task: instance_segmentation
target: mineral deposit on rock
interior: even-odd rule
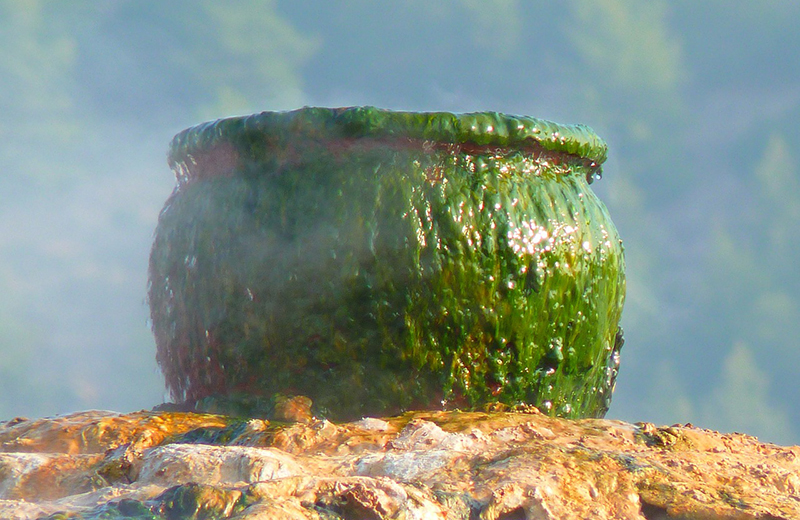
[[[688,425],[664,427],[597,419],[576,420],[554,419],[537,413],[413,412],[390,418],[367,418],[343,425],[315,419],[296,423],[279,423],[214,415],[144,411],[126,414],[93,411],[39,420],[17,419],[0,424],[0,519],[179,519],[186,518],[281,519],[463,519],[499,520],[526,519],[800,519],[800,448],[775,446],[745,435],[717,433]]]

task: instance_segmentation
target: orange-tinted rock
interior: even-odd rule
[[[201,427],[223,427],[228,422],[219,416],[203,414],[173,413],[161,413],[145,411],[128,414],[92,410],[63,416],[35,420],[15,419],[0,426],[0,452],[26,452],[80,454],[101,453],[124,444],[134,442],[143,447],[148,447],[160,444],[168,437],[183,433]]]
[[[537,413],[415,412],[396,417],[337,424],[322,420],[276,425],[258,419],[244,420],[211,415],[144,412],[124,415],[85,411],[65,417],[0,424],[0,518],[35,518],[60,512],[73,514],[69,518],[123,518],[144,512],[154,518],[190,518],[202,516],[243,519],[297,518],[544,519],[625,519],[688,518],[719,519],[800,518],[800,448],[766,444],[746,435],[720,433],[687,426],[657,427],[651,424],[592,419],[576,421],[550,418]]]

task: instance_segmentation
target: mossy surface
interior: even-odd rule
[[[123,499],[104,504],[87,511],[81,512],[57,513],[44,517],[38,520],[171,520],[174,518],[180,518],[180,520],[193,520],[197,517],[167,517],[153,511],[152,508],[139,501],[130,499]]]
[[[527,116],[516,116],[493,112],[458,114],[443,112],[403,112],[384,110],[373,107],[356,107],[335,109],[308,107],[290,112],[265,112],[248,116],[226,118],[206,123],[187,129],[175,136],[170,147],[170,161],[179,175],[198,165],[191,158],[198,153],[205,154],[219,144],[232,144],[241,155],[242,165],[251,161],[263,166],[277,163],[293,152],[298,144],[304,140],[319,142],[346,139],[362,139],[418,140],[430,143],[464,144],[515,149],[539,149],[568,154],[596,165],[602,164],[607,156],[607,144],[585,125],[566,125]]]
[[[276,393],[307,395],[330,418],[347,419],[424,407],[477,407],[490,402],[533,404],[547,413],[571,417],[602,416],[608,408],[621,343],[617,336],[625,289],[622,245],[607,212],[588,185],[605,156],[605,144],[588,129],[490,113],[464,115],[399,113],[369,109],[311,109],[222,120],[185,131],[174,140],[170,159],[180,182],[160,216],[150,263],[150,302],[160,364],[175,399],[191,401],[239,392],[270,397]]]

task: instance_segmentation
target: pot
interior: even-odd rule
[[[419,408],[478,408],[497,403],[534,406],[548,414],[569,417],[600,417],[608,410],[622,344],[619,324],[625,292],[623,247],[607,211],[589,187],[606,156],[607,145],[587,127],[488,112],[467,114],[396,112],[367,107],[339,109],[312,108],[223,119],[187,129],[173,139],[168,157],[178,183],[160,215],[150,259],[149,300],[158,361],[174,400],[199,407],[215,402],[268,400],[277,394],[309,396],[317,414],[342,420]]]

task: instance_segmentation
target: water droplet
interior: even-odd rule
[[[596,180],[602,179],[602,170],[599,166],[595,166],[587,171],[586,175],[586,179],[587,183],[592,184]]]

